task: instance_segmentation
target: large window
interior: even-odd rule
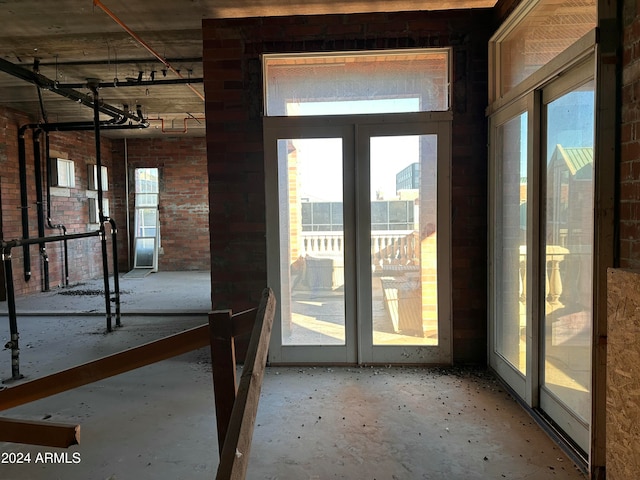
[[[597,152],[595,124],[596,116],[595,46],[596,0],[533,0],[523,2],[493,38],[490,45],[493,60],[490,114],[491,172],[490,363],[498,373],[529,406],[536,409],[588,459],[591,453],[592,405],[592,336],[594,320],[594,270],[595,209]]]

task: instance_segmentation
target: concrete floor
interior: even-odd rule
[[[255,480],[358,479],[380,480],[447,479],[581,479],[586,478],[486,370],[454,369],[326,367],[284,368],[269,367],[265,375],[247,478]],[[4,417],[81,424],[82,443],[67,450],[69,463],[36,463],[39,454],[66,451],[45,447],[0,443],[0,478],[8,480],[144,479],[193,480],[214,478],[218,460],[209,353],[206,348],[179,357],[3,412]],[[122,279],[124,327],[105,335],[102,298],[89,295],[63,295],[53,292],[18,299],[18,317],[21,339],[21,372],[31,379],[204,323],[210,303],[208,273],[157,273],[143,279]],[[5,302],[0,302],[0,337],[3,346],[9,337]],[[11,374],[9,350],[0,353],[0,378],[8,378]],[[32,454],[30,464],[4,463],[9,453]],[[90,282],[71,289],[90,293],[102,284]]]

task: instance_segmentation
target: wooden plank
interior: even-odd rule
[[[219,454],[221,454],[231,415],[236,396],[236,365],[234,343],[232,332],[233,324],[231,310],[213,311],[209,315],[210,342],[215,405],[218,439]]]
[[[62,448],[66,448],[80,443],[80,426],[36,421],[17,420],[0,418],[0,442],[8,442]]]
[[[85,385],[167,359],[207,346],[210,342],[209,335],[209,325],[205,324],[167,337],[77,366],[0,391],[0,411],[24,404]]]
[[[216,477],[217,480],[242,480],[246,477],[252,437],[266,362],[276,303],[273,292],[267,288],[263,292],[248,350],[226,438],[224,444]]]

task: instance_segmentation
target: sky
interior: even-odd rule
[[[342,140],[338,138],[323,139],[301,139],[293,141],[298,154],[301,196],[317,201],[342,201]],[[371,167],[371,199],[375,201],[376,191],[381,190],[386,198],[395,196],[395,182],[397,173],[412,163],[419,162],[419,137],[414,135],[404,136],[372,137],[370,145]],[[300,116],[415,112],[419,110],[419,98],[405,98],[403,99],[387,99],[359,101],[312,102],[289,104],[287,110]]]

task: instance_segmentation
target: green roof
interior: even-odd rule
[[[576,176],[577,173],[579,178],[586,178],[591,176],[591,169],[587,169],[581,172],[585,167],[593,165],[593,147],[563,147],[562,145],[558,144],[552,156],[551,163],[558,161],[560,157],[566,165],[572,176]]]

